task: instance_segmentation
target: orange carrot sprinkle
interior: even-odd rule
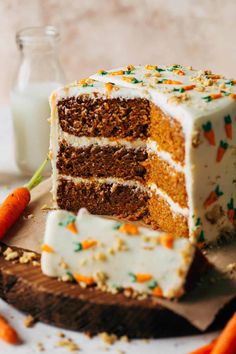
[[[156,67],[158,66],[154,65],[147,64],[145,67],[145,69],[150,70],[155,70],[158,68]]]
[[[66,227],[68,230],[74,234],[78,234],[78,230],[74,222],[70,222],[72,223],[69,223]]]
[[[220,93],[216,93],[218,94],[210,94],[210,96],[212,99],[213,100],[221,98],[223,95]]]
[[[55,251],[52,247],[46,244],[42,244],[41,246],[41,250],[44,252],[50,253],[54,253]]]
[[[132,224],[122,224],[120,228],[119,229],[120,232],[130,235],[137,235],[139,234],[139,230],[137,226]]]
[[[86,276],[82,274],[76,273],[74,274],[73,275],[74,279],[79,283],[80,282],[82,282],[88,285],[91,285],[95,283],[94,279],[92,279],[94,278],[90,276]]]
[[[186,91],[191,90],[195,88],[197,86],[193,84],[194,85],[188,85],[181,87]]]
[[[165,79],[165,80],[162,81],[163,84],[167,84],[174,85],[172,84],[178,85],[182,85],[183,83],[179,81]]]
[[[10,325],[4,317],[0,316],[0,338],[6,342],[14,345],[19,344],[20,342],[18,335],[14,328]]]
[[[136,281],[139,283],[143,283],[151,280],[152,279],[152,275],[150,274],[141,273],[137,273],[136,276]]]
[[[166,234],[166,235],[161,236],[160,241],[163,246],[167,248],[171,249],[173,248],[173,244],[174,240],[173,236],[171,235]]]
[[[111,83],[105,83],[105,87],[108,93],[111,93],[113,89],[113,84]]]
[[[118,70],[120,71],[109,72],[109,75],[116,76],[123,75],[124,73],[124,71],[122,70]]]
[[[184,71],[183,71],[179,69],[174,69],[173,72],[180,76],[184,76],[185,75]]]
[[[152,290],[152,294],[157,297],[163,297],[163,293],[162,289],[158,286],[156,287]]]
[[[236,94],[232,93],[229,95],[230,98],[236,100]]]
[[[82,245],[82,249],[88,249],[93,247],[97,245],[97,241],[95,240],[85,240],[81,243]]]

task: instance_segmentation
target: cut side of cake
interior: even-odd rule
[[[159,229],[177,236],[190,237],[192,242],[206,243],[215,241],[222,235],[230,235],[235,232],[236,216],[236,191],[235,187],[236,157],[236,81],[226,79],[209,71],[200,71],[178,65],[156,67],[152,65],[132,66],[108,71],[101,71],[88,79],[77,82],[55,91],[51,97],[51,147],[53,171],[53,196],[57,207],[77,213],[80,208],[86,207],[92,214],[109,215],[132,220],[138,220],[150,225],[155,229]]]
[[[120,291],[128,292],[132,296],[145,296],[150,295],[168,298],[178,298],[193,286],[207,267],[207,262],[203,255],[185,238],[174,239],[174,237],[164,233],[130,223],[121,222],[89,214],[86,209],[81,209],[77,217],[70,212],[59,210],[50,212],[47,219],[41,262],[43,273],[51,277],[58,277],[65,281],[76,281],[82,286],[96,286],[103,291],[107,291],[114,294]]]

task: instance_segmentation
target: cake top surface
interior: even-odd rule
[[[56,91],[57,100],[63,97],[97,93],[104,95],[105,94],[112,98],[121,97],[129,98],[138,97],[144,97],[150,99],[162,109],[171,115],[188,122],[200,117],[206,117],[212,115],[220,111],[224,112],[225,110],[236,109],[236,80],[232,79],[228,79],[221,75],[214,74],[209,70],[196,70],[191,67],[187,67],[177,64],[166,66],[161,66],[151,65],[139,66],[129,65],[125,67],[105,71],[101,70],[87,79],[81,80],[66,86]]]

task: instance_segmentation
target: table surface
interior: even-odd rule
[[[63,330],[50,326],[38,322],[33,328],[25,328],[23,323],[25,316],[0,299],[0,314],[6,316],[19,333],[24,343],[16,348],[4,343],[0,342],[0,353],[8,354],[12,353],[21,354],[28,354],[40,352],[40,346],[39,342],[43,344],[46,353],[54,354],[62,354],[70,352],[68,348],[58,347],[58,343],[61,339],[58,334],[62,331],[67,338],[71,338],[80,348],[83,353],[105,353],[107,350],[110,353],[135,353],[172,354],[185,354],[202,345],[209,342],[212,338],[216,337],[217,333],[213,333],[202,335],[187,337],[152,340],[147,341],[143,340],[133,340],[128,343],[117,341],[111,346],[104,343],[100,338],[96,337],[89,339],[84,335],[79,333]],[[14,161],[14,141],[11,117],[9,111],[8,107],[0,107],[0,198],[0,203],[10,190],[16,186],[21,184],[26,180],[20,176]]]

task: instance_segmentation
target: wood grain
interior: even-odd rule
[[[163,307],[156,303],[155,299],[138,300],[126,298],[123,294],[111,295],[92,288],[88,289],[83,289],[76,284],[63,283],[55,279],[49,278],[43,275],[39,266],[34,266],[31,264],[23,264],[6,261],[2,255],[0,257],[0,297],[18,309],[33,316],[37,320],[60,327],[78,331],[89,331],[92,335],[104,331],[120,335],[127,335],[131,338],[146,338],[155,337],[155,338],[176,336],[200,333],[186,319]],[[223,326],[229,317],[236,308],[235,300],[229,304],[218,316],[214,324],[210,329]],[[22,253],[23,249],[15,248],[18,252]],[[40,255],[36,256],[40,259]]]

